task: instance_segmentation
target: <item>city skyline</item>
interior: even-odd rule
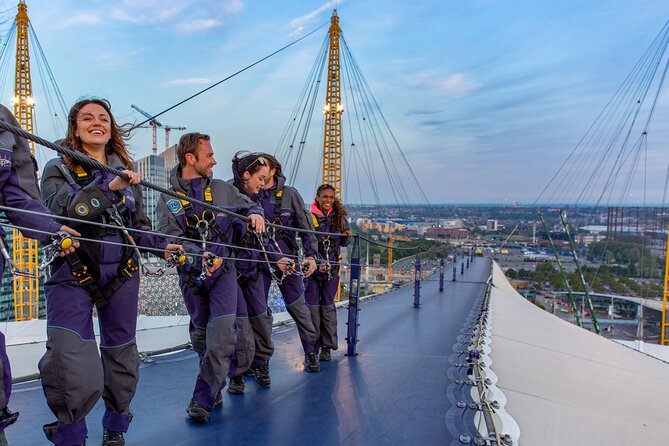
[[[263,57],[330,20],[333,8],[337,7],[344,36],[431,203],[532,203],[665,23],[669,6],[659,1],[528,2],[473,1],[466,3],[430,1],[287,1],[283,2],[213,1],[28,1],[29,15],[68,107],[81,96],[91,95],[109,98],[119,122],[145,120],[130,108],[131,103],[155,114]],[[326,33],[326,26],[298,44],[159,118],[164,123],[211,134],[218,161],[214,175],[226,179],[231,177],[229,161],[238,149],[274,151]],[[669,110],[668,95],[662,91],[648,141],[645,195],[640,170],[627,198],[628,203],[660,203],[664,196]],[[321,149],[316,143],[304,155],[302,174],[294,183],[308,202],[312,193]],[[38,75],[33,67],[39,135],[56,140],[60,135],[48,126],[51,120],[39,98]],[[130,141],[136,160],[151,154],[151,130],[139,129]],[[5,19],[13,19],[16,6],[5,1]],[[40,149],[37,157],[41,165],[54,154]],[[4,82],[3,98],[11,97],[11,82]],[[163,131],[158,136],[158,151],[163,151]],[[172,144],[183,132],[172,131]],[[380,197],[382,202],[393,201],[388,195]]]

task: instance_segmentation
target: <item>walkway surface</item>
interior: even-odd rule
[[[246,394],[242,396],[224,394],[223,407],[214,411],[211,423],[196,426],[187,420],[185,409],[190,398],[198,363],[196,354],[190,350],[154,358],[155,362],[142,365],[139,387],[132,406],[134,419],[126,436],[127,445],[293,445],[298,444],[335,445],[442,445],[453,441],[446,422],[446,414],[451,405],[447,397],[449,358],[464,321],[478,296],[482,295],[490,266],[488,259],[479,258],[461,275],[458,268],[457,282],[451,282],[452,270],[447,266],[444,292],[439,293],[437,274],[422,283],[420,309],[413,309],[413,285],[361,303],[358,356],[350,358],[345,356],[346,309],[338,312],[340,349],[333,353],[333,361],[322,363],[321,373],[308,374],[303,371],[303,357],[295,328],[291,326],[277,327],[274,332],[275,356],[271,363],[272,386],[262,389],[249,377],[246,381]],[[45,445],[41,425],[53,421],[38,381],[15,386],[10,405],[11,409],[22,413],[18,423],[6,430],[10,445]],[[101,401],[87,418],[89,429],[88,446],[100,444],[102,408]]]

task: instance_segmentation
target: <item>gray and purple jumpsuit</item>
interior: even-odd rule
[[[262,247],[259,240],[250,233],[240,238],[240,247],[236,256],[237,280],[244,297],[248,310],[249,321],[253,330],[255,346],[255,353],[251,367],[254,368],[260,364],[269,362],[274,350],[272,339],[273,318],[271,310],[268,305],[268,297],[265,292],[263,270],[269,267],[263,254],[259,251]],[[251,196],[245,194],[251,201],[260,202],[259,196],[255,193]],[[243,188],[235,182],[231,183],[242,193]],[[243,248],[251,248],[257,251],[249,250]],[[272,252],[271,246],[268,251]]]
[[[36,165],[27,142],[22,138],[15,137],[12,133],[5,131],[0,131],[0,205],[17,209],[17,211],[4,211],[10,222],[18,226],[29,227],[43,232],[56,233],[62,226],[48,217],[19,212],[25,210],[44,213],[51,213],[39,202],[39,193],[36,174]],[[5,335],[0,331],[0,433],[16,419],[16,414],[12,414],[7,407],[11,392],[12,384],[12,378],[9,360],[6,352]],[[0,119],[12,125],[19,127],[18,122],[7,108],[0,104]],[[50,243],[50,235],[26,230],[20,230],[25,236],[36,239],[45,244]],[[0,278],[4,272],[4,257],[0,255]],[[4,231],[0,227],[0,237],[4,237]]]
[[[47,305],[47,336],[46,351],[39,363],[43,389],[49,406],[58,421],[44,427],[48,439],[58,445],[76,445],[84,443],[87,431],[85,418],[101,395],[106,405],[102,423],[110,431],[127,432],[132,416],[129,407],[135,392],[139,376],[139,357],[135,339],[138,301],[139,276],[137,272],[126,277],[107,299],[107,305],[99,304],[97,310],[101,337],[99,355],[94,333],[92,291],[85,289],[73,275],[70,260],[59,259],[53,264],[52,275],[45,285]],[[59,157],[47,163],[41,183],[44,204],[56,214],[92,222],[113,223],[109,217],[113,205],[117,206],[125,227],[151,230],[151,225],[143,210],[141,190],[139,186],[117,191],[109,190],[109,183],[117,176],[97,170],[84,170],[85,175],[77,175],[70,171]],[[121,269],[133,255],[130,248],[110,244],[81,241],[81,246],[75,253],[80,261],[90,268],[97,289],[102,290],[116,279],[124,277]],[[128,244],[128,240],[120,230],[83,223],[70,224],[86,238]],[[168,243],[164,237],[141,233],[132,233],[137,246],[164,249]],[[124,170],[120,157],[113,153],[108,155],[108,166]]]
[[[267,221],[289,227],[309,230],[313,230],[309,216],[305,208],[303,199],[296,189],[285,185],[285,176],[280,176],[275,179],[275,184],[273,188],[262,191],[260,196]],[[282,282],[279,286],[286,308],[296,325],[305,354],[312,353],[319,333],[314,329],[309,310],[305,304],[304,295],[304,285],[302,276],[292,274],[284,276]],[[272,255],[274,261],[285,256],[298,256],[297,235],[302,239],[305,257],[317,258],[317,248],[316,239],[312,234],[282,229],[267,228],[269,232],[274,232],[275,251]],[[263,267],[262,272],[264,280],[264,293],[267,297],[272,279],[269,271]],[[300,272],[300,265],[295,266]]]
[[[319,334],[318,344],[334,350],[338,349],[335,298],[337,294],[340,278],[340,248],[348,245],[350,238],[342,234],[338,236],[324,235],[317,235],[318,242],[319,262],[321,266],[324,262],[329,262],[332,266],[330,270],[325,272],[318,270],[305,281],[305,298],[312,317],[312,321],[316,330]],[[317,231],[327,233],[339,232],[332,227],[332,220],[335,214],[332,207],[325,216],[314,201],[310,207],[310,211]],[[349,229],[347,221],[341,233]]]
[[[204,250],[200,243],[184,240],[183,245],[187,254],[192,253],[187,264],[179,267],[179,282],[191,320],[189,328],[193,349],[200,355],[200,368],[195,385],[192,399],[208,411],[213,409],[216,394],[225,386],[227,376],[237,376],[248,369],[253,359],[254,342],[245,302],[237,281],[233,248],[209,243]],[[198,233],[196,225],[198,220],[208,220],[207,242],[233,244],[234,233],[239,234],[245,222],[222,213],[213,213],[196,204],[162,195],[157,207],[158,227],[160,231],[178,240],[182,238],[199,239],[202,234]],[[181,169],[178,165],[172,172],[170,182],[172,190],[196,199],[243,215],[262,214],[262,210],[243,195],[232,185],[221,180],[201,178],[181,179]],[[203,280],[198,280],[202,270],[201,255],[205,250],[216,255],[224,264]]]

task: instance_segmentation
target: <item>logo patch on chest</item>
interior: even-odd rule
[[[80,203],[75,206],[75,210],[76,214],[83,217],[88,215],[90,210],[88,206],[84,203]]]
[[[182,206],[179,200],[173,199],[168,201],[167,202],[166,204],[168,208],[174,215],[178,213],[182,210]]]
[[[94,197],[93,196],[90,200],[90,202],[91,206],[95,209],[99,209],[101,205],[101,204],[100,200]]]

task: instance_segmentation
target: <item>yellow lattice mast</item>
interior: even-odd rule
[[[37,276],[38,268],[38,248],[36,240],[25,238],[18,230],[13,230],[13,261],[20,269],[34,273],[36,278],[18,276],[14,277],[14,313],[17,321],[39,318],[39,286]],[[34,103],[30,72],[30,62],[28,40],[29,19],[25,0],[19,0],[16,22],[17,31],[15,80],[14,97],[12,98],[13,112],[18,121],[27,132],[33,133],[33,113]],[[30,141],[31,150],[34,156],[34,143]]]
[[[330,39],[328,57],[328,70],[326,96],[326,103],[324,107],[324,140],[322,164],[322,183],[334,186],[336,194],[341,198],[343,197],[342,190],[342,129],[341,116],[343,112],[343,107],[341,103],[340,62],[340,47],[339,43],[341,30],[339,26],[339,21],[336,10],[334,9],[329,30]]]
[[[661,335],[660,345],[665,345],[669,344],[669,332],[668,334],[669,326],[669,277],[669,231],[666,251],[665,258],[665,269],[664,288],[662,310]]]

